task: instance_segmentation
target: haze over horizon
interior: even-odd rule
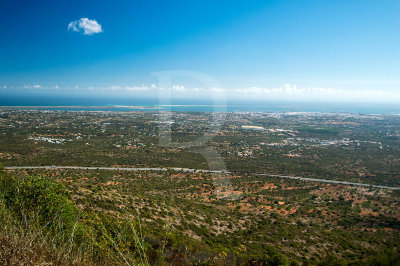
[[[260,1],[180,1],[166,2],[118,1],[119,4],[94,1],[26,1],[20,2],[5,0],[0,3],[0,29],[2,33],[0,51],[0,97],[34,96],[150,98],[165,95],[174,98],[200,99],[212,97],[223,97],[232,100],[385,103],[397,103],[400,99],[400,16],[400,2],[392,0],[379,1]],[[162,81],[163,76],[172,77],[167,83]]]

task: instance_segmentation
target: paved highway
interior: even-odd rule
[[[55,169],[62,169],[85,170],[105,170],[132,171],[170,171],[170,170],[183,172],[187,172],[214,173],[230,173],[226,171],[199,170],[186,168],[132,168],[110,167],[97,167],[75,166],[9,166],[11,167],[6,167],[4,168],[8,170],[25,169],[46,169],[50,170]]]
[[[202,173],[228,174],[232,173],[228,171],[206,170],[202,170],[186,168],[132,168],[110,167],[96,167],[74,166],[10,166],[4,168],[8,170],[29,169],[40,169],[55,170],[59,169],[88,170],[102,170],[125,171],[177,171],[181,172]],[[263,176],[267,176],[279,178],[285,178],[289,179],[316,182],[330,183],[335,184],[355,186],[371,187],[376,188],[395,190],[400,190],[400,187],[395,187],[369,184],[352,182],[335,180],[322,179],[302,177],[283,175],[270,174],[256,173],[250,173],[253,175]]]

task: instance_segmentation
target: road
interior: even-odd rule
[[[226,174],[232,174],[228,171],[208,170],[204,170],[185,168],[133,168],[111,167],[95,167],[73,166],[10,166],[4,168],[7,170],[30,169],[39,169],[56,170],[60,169],[85,170],[102,170],[125,171],[174,171],[196,173],[203,173]],[[280,178],[285,178],[295,180],[307,181],[312,182],[318,182],[335,184],[355,186],[370,187],[375,188],[395,190],[400,190],[400,187],[395,187],[369,184],[352,182],[335,180],[322,179],[302,177],[293,176],[285,175],[267,174],[261,173],[251,173],[252,175],[265,176]]]
[[[110,167],[96,167],[74,166],[9,166],[11,167],[6,167],[4,168],[8,170],[27,169],[42,169],[53,170],[62,169],[85,170],[105,170],[132,171],[170,171],[189,172],[196,173],[194,172],[203,173],[219,173],[217,174],[225,173],[229,173],[231,172],[224,171],[202,170],[193,169],[185,168],[132,168]]]

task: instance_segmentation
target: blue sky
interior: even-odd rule
[[[162,87],[152,72],[178,70],[205,74],[217,81],[214,92],[237,97],[309,97],[317,99],[337,97],[360,98],[367,100],[400,100],[400,0],[350,0],[320,1],[316,0],[238,1],[207,1],[116,1],[35,1],[1,0],[0,5],[0,93],[10,95],[22,92],[56,94],[108,94],[151,95]],[[184,93],[194,98],[202,94],[201,88],[207,86],[191,77],[175,77],[171,85],[173,94]],[[77,26],[83,17],[101,26],[91,34],[68,29],[68,25],[75,21]]]

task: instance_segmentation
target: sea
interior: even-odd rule
[[[169,102],[161,101],[157,97],[153,98],[129,98],[107,97],[99,97],[59,96],[51,97],[30,95],[28,96],[0,96],[0,108],[3,109],[11,108],[48,110],[71,111],[111,111],[118,112],[141,111],[165,111],[188,112],[255,112],[278,113],[296,112],[331,113],[373,114],[381,114],[400,115],[400,104],[355,103],[347,102],[342,103],[320,102],[280,101],[260,101],[230,100],[223,102],[212,102],[212,100],[179,98],[173,99]]]

